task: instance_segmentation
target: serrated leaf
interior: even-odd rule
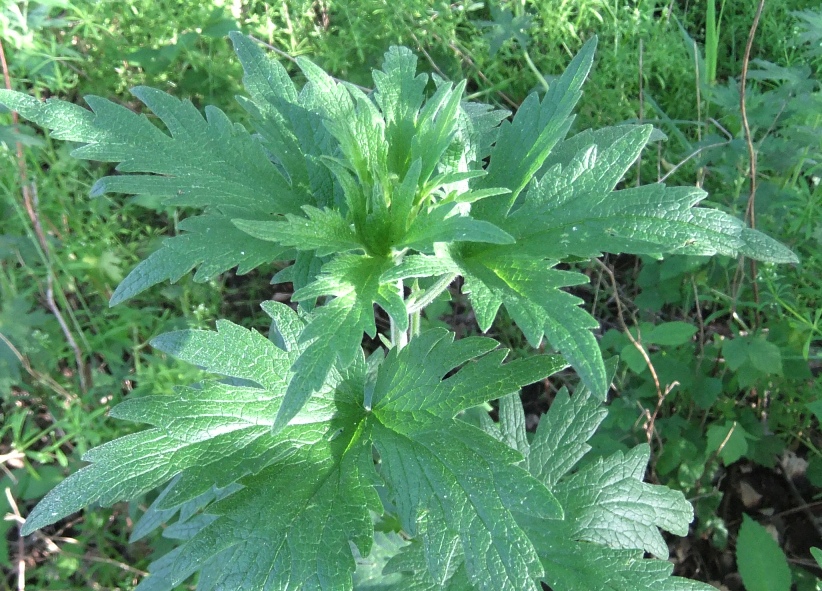
[[[220,460],[238,448],[253,448],[256,456],[273,453],[272,457],[284,452],[271,449],[271,443],[255,446],[256,441],[270,432],[270,428],[254,425],[248,421],[235,420],[233,427],[226,420],[221,426],[221,431],[213,437],[207,437],[209,426],[198,426],[198,431],[189,433],[187,442],[168,436],[163,429],[151,429],[119,439],[88,452],[84,459],[94,463],[83,468],[55,487],[31,512],[24,527],[24,536],[94,502],[109,506],[119,500],[135,498],[155,488],[176,474],[190,468],[202,467],[204,463],[211,469],[224,467]],[[256,393],[216,391],[210,394],[208,402],[223,403],[228,399],[241,398],[242,394],[251,397]],[[222,469],[211,476],[216,479],[227,478],[223,485],[230,483],[241,474],[225,474]],[[205,484],[206,491],[212,485],[213,481]],[[199,490],[191,498],[205,491]]]
[[[424,74],[416,75],[417,57],[406,47],[391,47],[385,55],[382,71],[374,70],[373,77],[376,87],[375,100],[384,115],[389,149],[388,154],[388,169],[401,176],[408,170],[411,163],[410,154],[411,142],[416,132],[418,111],[423,102],[423,92],[429,77]]]
[[[380,450],[382,477],[401,506],[405,527],[426,540],[428,572],[440,580],[451,577],[462,562],[471,580],[481,588],[532,589],[541,571],[529,542],[511,516],[528,512],[543,519],[560,516],[554,498],[538,481],[516,465],[518,455],[494,439],[453,417],[462,410],[498,396],[500,392],[541,378],[563,366],[555,357],[536,357],[501,365],[504,352],[492,352],[496,342],[479,336],[453,343],[453,335],[441,330],[423,333],[402,351],[393,350],[381,365],[378,356],[370,370],[360,355],[349,367],[335,370],[327,386],[305,407],[298,421],[275,434],[270,430],[285,392],[281,374],[300,352],[281,349],[259,334],[222,322],[218,332],[184,331],[161,337],[155,344],[207,369],[253,385],[237,385],[231,380],[182,389],[173,395],[129,399],[112,410],[115,417],[151,423],[155,427],[91,450],[84,459],[92,463],[62,483],[33,511],[25,527],[28,533],[94,501],[104,504],[135,497],[173,478],[152,510],[161,519],[178,507],[181,515],[176,525],[167,528],[168,536],[183,541],[180,546],[154,563],[139,590],[170,590],[198,571],[203,589],[304,588],[350,588],[355,563],[348,542],[354,542],[362,557],[368,554],[373,533],[369,511],[382,511],[376,492],[372,441]],[[302,321],[287,306],[269,303],[272,319],[283,328],[282,340],[295,350],[300,341],[293,328]],[[232,348],[245,363],[223,358]],[[209,491],[231,486],[210,502]],[[374,407],[363,406],[369,395]]]
[[[651,452],[647,446],[638,446],[625,455],[620,452],[586,467],[561,482],[555,489],[555,493],[570,517],[567,521],[570,536],[577,540],[595,542],[616,548],[645,550],[659,557],[668,556],[668,546],[657,528],[662,528],[680,536],[688,534],[688,525],[693,518],[693,509],[681,493],[661,486],[646,484],[642,482]]]
[[[498,6],[491,4],[491,15],[494,21],[480,21],[481,26],[491,28],[483,36],[489,43],[490,56],[493,58],[505,42],[515,38],[523,50],[528,46],[528,40],[527,30],[532,26],[531,17],[527,14],[515,16],[511,10],[507,8],[500,9]]]
[[[220,109],[207,106],[205,119],[191,103],[147,87],[137,87],[131,92],[160,118],[169,132],[164,133],[146,118],[112,102],[93,96],[85,98],[92,111],[53,99],[43,102],[21,94],[0,89],[0,101],[29,119],[51,130],[53,137],[81,143],[72,153],[75,157],[117,163],[117,170],[124,173],[150,173],[103,177],[92,187],[92,195],[111,191],[160,196],[167,205],[199,207],[212,216],[230,211],[238,217],[268,216],[271,212],[298,213],[300,197],[291,191],[290,185],[268,158],[261,145],[241,126],[231,123]],[[113,299],[115,303],[133,296],[155,283],[169,279],[175,280],[204,261],[213,268],[199,274],[201,279],[238,265],[247,270],[268,261],[279,253],[268,248],[268,257],[263,259],[263,249],[251,242],[247,249],[223,225],[220,235],[212,235],[210,241],[191,235],[172,240],[169,246],[129,275]]]
[[[742,222],[722,212],[692,207],[705,195],[695,188],[666,188],[659,184],[613,192],[614,187],[639,154],[651,132],[651,126],[623,126],[609,131],[580,134],[582,139],[573,138],[563,143],[555,136],[539,163],[548,167],[510,212],[505,208],[490,209],[485,199],[472,208],[472,216],[491,221],[516,239],[514,246],[451,248],[464,280],[482,330],[487,330],[503,303],[532,346],[538,346],[543,336],[569,359],[587,387],[603,396],[607,388],[602,362],[594,337],[587,331],[598,324],[577,306],[572,297],[556,288],[564,286],[550,276],[556,261],[570,256],[593,257],[605,251],[656,254],[673,251],[694,254],[746,254],[784,262],[796,259],[790,251],[766,237],[749,240],[753,235]],[[531,106],[531,125],[537,127],[536,105]],[[492,183],[493,171],[479,182]],[[556,142],[556,154],[547,154]],[[763,248],[750,250],[754,242]],[[587,141],[606,143],[604,147]]]
[[[271,429],[286,387],[283,373],[296,360],[297,354],[284,352],[260,335],[227,322],[221,322],[219,333],[184,331],[158,337],[156,345],[214,372],[259,384],[255,387],[208,381],[199,389],[183,388],[174,396],[153,396],[129,399],[112,409],[111,415],[117,418],[152,424],[154,428],[121,438],[87,452],[83,459],[91,463],[61,483],[46,496],[26,520],[27,533],[40,528],[93,502],[108,505],[120,500],[134,498],[181,474],[174,491],[169,491],[160,508],[169,508],[202,494],[214,486],[221,488],[234,482],[240,477],[292,452],[293,441],[272,438]],[[246,354],[245,365],[226,355],[226,349]],[[329,402],[318,401],[312,411],[316,412]]]
[[[303,93],[298,93],[285,68],[262,51],[258,44],[247,37],[235,32],[230,35],[245,74],[243,81],[251,97],[251,101],[240,97],[239,101],[249,113],[262,142],[288,174],[293,190],[302,195],[304,203],[326,206],[337,202],[338,188],[334,186],[332,174],[317,160],[321,155],[333,153],[336,148],[337,142],[323,124],[324,110],[311,89]]]
[[[594,37],[586,43],[564,72],[552,85],[540,102],[536,94],[529,95],[519,108],[511,122],[502,122],[491,155],[487,176],[481,179],[476,188],[503,187],[511,190],[511,198],[479,202],[476,216],[493,222],[504,216],[520,192],[539,169],[553,147],[567,132],[573,119],[571,113],[581,95],[581,87],[592,65],[596,42]]]
[[[383,573],[385,566],[392,558],[401,552],[404,547],[408,546],[408,542],[396,532],[387,532],[375,531],[374,538],[370,553],[366,557],[360,556],[355,558],[357,566],[353,579],[353,587],[355,591],[389,591],[397,586],[402,585],[404,577],[399,573]]]
[[[698,189],[681,187],[667,188],[659,183],[613,192],[615,185],[639,155],[651,132],[651,126],[624,126],[580,134],[558,144],[527,193],[521,206],[512,211],[501,227],[516,237],[523,251],[548,258],[563,258],[571,255],[587,258],[606,252],[658,255],[662,253],[701,255],[725,254],[731,257],[740,254],[771,262],[796,262],[795,255],[775,241],[748,228],[739,220],[720,211],[694,208],[706,195]]]
[[[458,113],[458,121],[453,141],[443,156],[443,170],[453,172],[464,172],[466,168],[470,170],[482,167],[485,160],[489,157],[500,130],[500,124],[510,113],[501,109],[495,109],[488,104],[464,101]],[[483,170],[484,175],[488,173]]]
[[[435,242],[449,243],[462,242],[472,242],[502,244],[514,244],[514,238],[507,233],[491,223],[455,213],[456,208],[442,205],[429,212],[418,214],[403,238],[396,246],[400,248],[407,247],[422,252],[433,252]]]
[[[189,101],[181,101],[163,92],[146,87],[137,87],[131,92],[162,120],[170,134],[164,133],[146,118],[107,100],[92,96],[86,98],[93,112],[54,99],[43,102],[11,91],[0,91],[0,102],[16,110],[24,117],[52,130],[54,137],[84,144],[71,153],[78,158],[120,163],[116,170],[131,173],[151,173],[164,176],[131,176],[128,181],[106,176],[94,193],[127,188],[130,193],[164,196],[168,204],[202,207],[229,205],[255,211],[266,210],[295,213],[298,206],[286,181],[269,160],[260,146],[245,129],[230,122],[220,110],[208,106],[205,119]]]
[[[713,591],[717,588],[708,584],[679,577],[672,577],[673,565],[669,561],[643,559],[643,552],[616,549],[580,542],[554,540],[552,545],[541,546],[541,555],[546,572],[545,580],[554,591]]]
[[[587,278],[576,273],[550,269],[550,263],[528,258],[515,257],[517,245],[486,249],[466,256],[456,252],[453,258],[465,280],[464,292],[469,294],[481,329],[488,330],[499,308],[503,303],[532,346],[538,347],[544,337],[569,360],[580,376],[584,384],[599,396],[604,397],[608,387],[605,370],[597,342],[590,330],[598,325],[595,319],[578,306],[582,301],[558,288],[587,282]]]
[[[135,497],[176,476],[152,509],[162,518],[182,505],[179,522],[166,530],[169,537],[185,540],[182,545],[152,565],[151,575],[140,584],[139,589],[171,589],[199,570],[201,587],[211,589],[265,588],[269,584],[282,589],[351,588],[351,574],[355,567],[348,541],[354,542],[362,555],[369,554],[372,532],[370,511],[380,511],[370,443],[358,435],[357,422],[365,415],[362,405],[365,365],[361,357],[348,372],[335,374],[336,388],[311,402],[300,425],[284,429],[277,438],[270,429],[286,387],[279,372],[286,371],[297,352],[285,352],[263,337],[229,323],[221,323],[219,334],[202,331],[177,332],[160,339],[158,344],[208,369],[256,382],[255,388],[211,381],[170,396],[152,396],[129,400],[112,410],[113,416],[152,423],[156,428],[125,437],[88,452],[85,459],[92,463],[56,487],[30,516],[26,528],[36,529],[91,502],[110,504],[120,499]],[[274,321],[286,327],[300,320],[283,304],[269,304]],[[224,357],[228,347],[244,355],[245,366]],[[189,520],[191,503],[196,503],[205,514]],[[231,485],[229,489],[207,497],[210,489]]]
[[[476,588],[469,581],[464,564],[459,557],[456,557],[452,576],[443,582],[436,581],[429,572],[426,557],[425,548],[421,542],[413,542],[392,557],[385,567],[384,574],[390,576],[402,575],[399,580],[388,587],[387,591],[471,591]]]
[[[532,589],[539,574],[529,540],[513,522],[512,512],[530,511],[545,518],[558,516],[552,496],[523,470],[513,465],[520,457],[498,441],[453,417],[461,410],[499,396],[502,390],[532,382],[562,366],[556,359],[538,357],[499,365],[504,354],[490,353],[445,380],[441,379],[451,368],[490,350],[493,340],[476,337],[451,343],[452,335],[436,329],[418,337],[401,351],[392,350],[381,368],[373,389],[371,435],[382,459],[380,474],[385,479],[405,530],[422,537],[429,572],[440,585],[452,576],[462,554],[469,580],[482,589]]]
[[[194,268],[198,267],[193,279],[202,283],[237,265],[237,274],[245,274],[259,266],[280,259],[287,250],[283,247],[251,237],[234,226],[229,218],[215,215],[205,215],[185,219],[177,226],[183,233],[165,240],[160,248],[136,266],[118,286],[112,295],[109,305],[114,306],[142,292],[152,286],[165,281],[175,282]]]
[[[207,513],[217,517],[177,549],[151,565],[150,574],[137,588],[141,591],[172,590],[196,571],[201,570],[200,585],[212,589],[252,589],[273,588],[286,590],[334,588],[351,588],[355,564],[347,540],[355,542],[361,553],[367,554],[371,546],[372,526],[368,508],[376,508],[379,502],[373,489],[368,483],[367,471],[374,472],[369,446],[358,445],[351,449],[339,449],[345,440],[326,441],[325,430],[313,427],[303,429],[303,437],[315,430],[312,444],[301,447],[289,462],[270,467],[242,481],[244,489],[208,507]],[[280,498],[288,502],[271,502]]]
[[[284,67],[277,61],[272,59],[263,52],[257,43],[237,31],[233,31],[229,35],[238,58],[242,64],[245,74],[243,81],[244,86],[254,100],[261,105],[268,103],[274,105],[281,99],[294,103],[298,101],[298,92],[293,82]]]
[[[168,493],[170,489],[179,477],[175,477],[163,490],[146,510],[134,526],[129,537],[129,542],[132,543],[138,541],[162,526],[162,524],[170,520],[173,515],[177,512],[177,508],[171,509],[159,509],[158,505],[165,497]],[[208,494],[202,496],[207,496]]]
[[[339,252],[364,249],[351,226],[338,211],[330,209],[323,210],[309,206],[303,206],[306,217],[287,214],[285,221],[232,220],[235,226],[245,233],[260,240],[275,242],[283,246],[303,250],[314,250],[317,256],[324,256]]]
[[[162,334],[151,341],[153,347],[171,355],[178,359],[195,365],[209,372],[250,381],[265,389],[281,389],[287,386],[287,373],[297,355],[279,347],[256,331],[246,329],[226,320],[218,320],[216,324],[217,331],[193,330],[185,330]],[[273,308],[277,313],[281,313],[284,307],[292,317],[293,312],[281,303],[273,307],[269,307],[266,312]]]
[[[40,147],[44,145],[43,140],[35,135],[29,126],[19,125],[0,125],[0,143],[4,144],[10,148],[18,143],[23,146],[30,147]]]
[[[572,398],[564,388],[557,395],[549,411],[541,417],[535,437],[530,446],[528,467],[530,472],[553,490],[560,479],[567,475],[579,461],[591,449],[587,442],[607,415],[607,409],[597,404],[592,404],[590,394],[585,392],[577,392]]]
[[[525,416],[523,411],[522,402],[518,393],[515,392],[499,399],[499,428],[502,441],[515,450],[522,454],[527,465],[530,452],[530,446],[527,440],[525,424]]]
[[[420,177],[424,183],[429,179],[437,167],[443,155],[451,143],[457,130],[457,114],[460,108],[460,101],[466,85],[466,81],[460,81],[453,89],[450,83],[440,83],[435,93],[425,104],[419,114],[416,133],[412,139],[410,149],[411,160],[420,159],[422,164]]]
[[[393,267],[384,273],[381,279],[386,282],[395,281],[408,278],[433,277],[448,274],[454,274],[459,272],[459,268],[454,261],[447,257],[439,256],[432,256],[421,254],[406,256],[400,264]]]
[[[299,340],[301,333],[305,326],[306,321],[301,315],[297,314],[288,306],[276,301],[266,301],[261,303],[261,307],[272,320],[269,332],[269,339],[280,349],[285,351],[299,354],[302,350]]]
[[[736,552],[737,566],[747,591],[788,591],[791,587],[792,580],[790,570],[784,553],[768,531],[748,516],[743,514],[743,521],[738,534]]]
[[[217,499],[230,495],[242,488],[239,484],[233,483],[222,489],[218,489],[213,487],[200,495],[170,508],[162,508],[166,502],[169,494],[175,490],[180,481],[179,475],[171,480],[146,511],[135,525],[129,538],[129,543],[134,543],[168,522],[177,514],[177,521],[164,529],[163,536],[167,538],[182,539],[189,539],[206,524],[194,521],[199,517],[206,517],[201,514],[201,510]]]
[[[365,333],[373,337],[376,331],[372,304],[377,303],[387,310],[394,312],[399,308],[405,309],[399,294],[390,297],[381,287],[380,277],[390,265],[390,260],[373,257],[354,255],[342,255],[323,267],[321,275],[312,283],[294,293],[295,300],[331,295],[335,298],[314,312],[306,330],[301,334],[301,342],[305,343],[305,347],[291,369],[294,374],[285,396],[274,426],[275,430],[282,428],[294,418],[311,395],[319,389],[338,357],[343,367],[349,365]],[[407,313],[394,319],[402,326],[407,327]]]
[[[530,516],[521,516],[520,521],[537,549],[545,569],[544,580],[556,591],[586,591],[603,589],[613,591],[653,591],[660,589],[675,591],[708,591],[712,587],[671,576],[672,564],[662,560],[643,560],[643,549],[663,556],[667,554],[667,546],[657,530],[657,525],[680,534],[686,533],[694,512],[682,494],[662,487],[641,483],[649,456],[648,446],[640,446],[625,455],[620,452],[572,472],[575,465],[590,448],[586,442],[603,419],[606,411],[599,401],[584,389],[579,389],[572,398],[562,390],[547,413],[541,417],[537,432],[530,444],[524,443],[525,433],[522,406],[515,403],[506,408],[501,404],[499,432],[507,433],[506,440],[513,441],[526,457],[528,469],[555,493],[565,512],[564,520],[540,520]]]

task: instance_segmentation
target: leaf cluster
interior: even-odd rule
[[[181,232],[136,267],[113,293],[112,305],[193,270],[200,282],[236,266],[240,274],[277,261],[286,265],[271,281],[292,283],[299,311],[269,301],[262,306],[273,322],[270,338],[222,320],[215,332],[190,330],[162,335],[153,346],[219,376],[166,397],[131,398],[113,409],[112,416],[152,426],[86,453],[87,466],[56,487],[34,510],[23,529],[28,534],[92,503],[107,505],[167,485],[139,528],[139,535],[178,515],[164,535],[180,540],[179,547],[157,561],[139,589],[171,589],[199,571],[199,589],[345,589],[353,586],[353,546],[361,557],[371,552],[375,515],[392,514],[413,544],[386,565],[385,571],[409,574],[419,588],[468,585],[483,589],[535,589],[542,579],[556,589],[702,588],[670,577],[667,563],[642,560],[643,550],[661,556],[667,551],[657,527],[683,534],[692,513],[680,494],[641,484],[649,450],[641,448],[573,470],[602,414],[599,406],[610,382],[592,330],[597,323],[564,288],[587,282],[584,274],[554,268],[560,263],[615,252],[745,255],[779,263],[796,260],[788,249],[723,212],[695,207],[705,195],[698,189],[658,184],[614,190],[651,136],[651,126],[620,126],[568,136],[581,87],[592,64],[595,41],[589,42],[542,98],[531,94],[509,120],[505,112],[463,99],[464,85],[416,74],[416,58],[407,48],[392,48],[374,77],[373,94],[332,78],[307,59],[297,60],[306,83],[299,89],[285,69],[245,36],[232,33],[249,97],[239,98],[254,128],[253,134],[212,106],[202,114],[190,103],[142,86],[132,92],[159,121],[95,96],[85,98],[91,109],[0,90],[0,102],[64,140],[76,142],[75,157],[117,163],[117,174],[99,179],[91,193],[119,192],[145,196],[199,212],[180,223]],[[471,337],[457,341],[444,329],[419,332],[419,312],[460,275],[481,329],[486,332],[503,305],[534,348],[545,339],[559,354],[509,361],[491,338]],[[564,395],[530,444],[512,398],[504,398],[501,426],[473,427],[457,415],[551,374],[571,364],[585,384],[572,399]],[[390,350],[365,356],[362,335],[376,336],[375,304],[391,317]]]

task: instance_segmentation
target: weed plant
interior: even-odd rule
[[[298,310],[272,300],[261,303],[272,322],[268,338],[221,319],[215,332],[191,329],[162,334],[151,345],[216,375],[166,396],[131,396],[110,410],[113,416],[153,426],[92,449],[82,456],[89,464],[56,486],[28,516],[20,532],[29,535],[93,503],[108,505],[164,489],[134,529],[135,541],[172,520],[164,535],[182,543],[154,562],[138,589],[172,589],[198,572],[198,589],[351,588],[360,580],[355,559],[371,556],[376,521],[390,542],[382,575],[399,575],[392,585],[523,590],[547,583],[555,589],[600,588],[614,577],[603,561],[622,565],[619,576],[633,585],[657,582],[685,591],[700,585],[670,576],[667,562],[641,560],[644,551],[663,558],[669,549],[656,528],[686,534],[692,508],[680,493],[641,483],[650,448],[642,446],[600,457],[572,472],[604,415],[600,407],[611,382],[593,334],[594,321],[563,288],[582,283],[586,276],[552,268],[562,261],[595,257],[604,252],[640,254],[743,255],[769,262],[797,262],[788,249],[723,212],[694,207],[705,195],[697,189],[656,184],[613,190],[653,135],[649,125],[625,125],[568,136],[581,86],[592,64],[595,40],[589,41],[542,98],[531,93],[511,120],[489,105],[462,100],[465,86],[438,79],[427,95],[428,76],[416,74],[416,57],[405,47],[391,47],[368,95],[354,84],[337,82],[308,59],[297,62],[307,83],[299,90],[279,63],[268,59],[256,43],[236,31],[231,38],[244,69],[248,99],[239,98],[258,134],[253,136],[214,106],[204,111],[153,88],[136,87],[132,94],[162,120],[166,134],[147,119],[102,98],[86,97],[92,112],[59,100],[42,101],[14,91],[0,91],[2,103],[61,138],[81,144],[72,155],[118,164],[119,173],[96,180],[91,195],[124,192],[199,211],[125,277],[111,295],[112,306],[167,280],[175,282],[194,267],[201,283],[234,266],[244,274],[264,264],[285,263],[272,282],[292,282]],[[420,313],[460,275],[481,330],[488,330],[503,304],[533,348],[546,341],[559,355],[538,355],[501,364],[508,354],[492,339],[471,336],[457,341],[446,329],[421,330]],[[570,364],[582,380],[572,399],[563,391],[529,444],[517,389],[555,373]],[[361,349],[363,334],[376,337],[375,304],[391,319],[384,349]],[[500,399],[499,426],[480,413],[475,427],[469,409]],[[44,251],[48,247],[32,215]],[[26,191],[27,207],[37,203]]]
[[[0,29],[14,79],[42,96],[78,97],[87,93],[126,98],[126,88],[146,82],[201,104],[232,105],[241,69],[220,34],[235,24],[292,56],[309,55],[335,76],[370,86],[369,70],[390,44],[407,44],[421,53],[420,69],[455,79],[467,78],[469,96],[511,108],[542,83],[524,59],[522,43],[502,27],[502,40],[494,56],[489,43],[505,9],[527,21],[524,44],[538,72],[550,82],[593,31],[599,33],[601,50],[578,110],[577,129],[640,119],[639,40],[643,40],[644,119],[665,115],[671,123],[691,120],[694,124],[663,127],[670,137],[656,156],[647,150],[641,179],[652,180],[705,144],[727,142],[727,136],[695,133],[708,114],[717,118],[735,139],[678,169],[673,178],[689,183],[702,170],[714,203],[743,215],[745,157],[732,82],[752,17],[752,5],[731,2],[721,16],[717,46],[718,86],[700,88],[702,121],[697,121],[693,47],[665,17],[669,3],[585,3],[578,12],[553,13],[547,3],[436,3],[405,1],[386,5],[341,1],[326,10],[317,2],[241,3],[217,11],[205,4],[157,1],[113,11],[109,3],[13,3],[0,8]],[[790,19],[788,11],[814,9],[813,2],[767,3],[754,54],[793,69],[787,82],[766,65],[749,92],[763,147],[758,224],[800,253],[801,267],[761,270],[759,302],[746,282],[735,281],[736,263],[684,257],[644,261],[639,275],[617,268],[623,297],[634,298],[638,317],[630,331],[647,345],[663,386],[681,381],[659,410],[651,475],[682,490],[711,493],[711,475],[740,456],[769,464],[784,447],[811,451],[809,476],[822,480],[815,430],[819,416],[818,361],[818,188],[812,105],[818,98],[818,54],[790,40],[812,33],[813,17]],[[3,284],[0,331],[23,357],[23,364],[10,348],[0,349],[4,386],[15,397],[4,400],[3,451],[16,450],[9,482],[18,501],[38,499],[93,446],[130,430],[104,420],[103,411],[127,391],[171,393],[171,385],[193,379],[195,374],[152,351],[147,342],[161,331],[187,326],[205,328],[219,315],[247,324],[253,313],[248,293],[266,294],[266,281],[244,283],[241,297],[223,298],[227,284],[182,282],[147,292],[133,307],[104,305],[114,286],[136,260],[154,251],[164,237],[177,234],[175,215],[154,200],[138,197],[125,206],[105,196],[86,201],[87,189],[106,168],[89,168],[67,158],[68,149],[42,142],[27,164],[52,246],[44,255],[21,205],[19,170],[11,152],[4,163]],[[61,531],[79,539],[30,574],[38,589],[118,585],[124,570],[97,558],[123,563],[127,516],[136,517],[152,495],[125,509],[91,515]],[[608,421],[591,442],[602,455],[646,439],[646,431],[635,431],[642,407],[653,413],[659,400],[648,371],[616,320],[616,311],[603,302],[598,308],[618,331],[607,332],[602,342],[605,353],[623,353],[626,363],[617,373],[622,397],[612,401]],[[49,275],[56,277],[55,292],[94,376],[94,389],[80,397],[73,351],[45,302]],[[701,530],[721,547],[728,528],[715,514],[718,496],[710,493],[696,506]],[[704,17],[700,3],[678,3],[672,14],[701,46]],[[502,315],[493,330],[520,351],[529,349],[512,322]],[[772,110],[797,93],[806,109]],[[6,135],[1,137],[36,145],[38,137]],[[783,158],[785,145],[800,147],[798,158]],[[132,565],[145,569],[138,545]],[[609,292],[607,275],[602,276],[599,294]],[[690,335],[678,324],[680,320],[698,329]],[[770,421],[763,429],[761,409],[766,407]],[[440,298],[436,304],[445,312],[450,305]],[[150,542],[167,551],[169,541]]]

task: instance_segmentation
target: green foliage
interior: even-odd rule
[[[621,311],[634,344],[622,330],[608,330],[600,342],[607,353],[618,354],[625,363],[618,372],[617,389],[623,399],[614,403],[597,436],[603,449],[614,448],[608,437],[627,443],[650,440],[655,451],[653,469],[659,480],[702,500],[697,503],[698,534],[720,551],[734,544],[733,519],[726,524],[715,512],[722,497],[715,484],[726,466],[736,463],[774,468],[789,450],[799,450],[809,458],[808,478],[818,487],[821,462],[817,445],[804,435],[818,428],[813,409],[822,395],[818,378],[819,338],[818,242],[813,235],[820,222],[818,181],[819,133],[819,71],[810,53],[814,19],[806,12],[782,22],[773,19],[776,11],[802,7],[798,4],[767,5],[754,47],[754,56],[772,56],[752,61],[746,91],[747,115],[757,152],[757,198],[752,202],[755,226],[788,243],[799,256],[800,264],[782,267],[687,257],[658,260],[642,256],[633,274],[623,260],[614,262],[620,284]],[[700,79],[701,103],[689,119],[701,114],[700,134],[691,129],[693,122],[665,119],[665,132],[675,140],[666,147],[661,166],[693,156],[697,169],[680,168],[702,179],[714,202],[727,211],[742,213],[749,206],[749,158],[739,107],[739,80],[722,79],[739,71],[728,71],[732,49],[726,35],[736,28],[736,51],[741,52],[755,5],[724,4],[719,41],[719,70],[716,85]],[[659,340],[657,330],[685,320],[681,336]],[[685,48],[693,48],[700,27],[686,22]],[[766,42],[778,27],[804,33]],[[699,52],[692,56],[703,75],[705,62]],[[710,58],[709,40],[706,36],[705,57]],[[773,47],[791,47],[780,55]]]
[[[746,588],[750,591],[788,591],[791,587],[791,575],[785,555],[770,533],[763,527],[745,514],[739,533],[736,552],[738,569]]]
[[[592,459],[574,471],[603,415],[600,405],[610,382],[594,336],[595,321],[564,288],[587,281],[581,273],[553,268],[563,262],[613,253],[749,256],[772,262],[797,262],[792,251],[723,212],[695,207],[706,195],[699,190],[655,185],[614,190],[652,135],[650,125],[622,126],[568,135],[583,81],[592,65],[595,41],[588,42],[542,99],[532,93],[510,121],[490,107],[463,99],[465,83],[453,83],[416,74],[416,57],[406,47],[389,49],[370,96],[352,84],[337,81],[307,59],[296,60],[306,82],[299,90],[283,67],[240,33],[231,33],[250,98],[239,98],[256,135],[211,106],[202,115],[191,103],[142,86],[132,92],[166,128],[111,101],[88,96],[90,111],[56,99],[42,102],[20,93],[0,90],[0,102],[63,139],[78,143],[73,156],[118,164],[118,174],[99,179],[91,193],[123,192],[196,213],[121,282],[110,301],[116,304],[166,280],[176,281],[196,266],[195,281],[205,281],[234,266],[241,273],[275,262],[284,267],[273,280],[292,282],[299,311],[271,301],[262,304],[273,323],[269,338],[222,320],[215,331],[183,330],[157,337],[154,347],[217,376],[166,396],[132,396],[111,410],[115,417],[152,426],[86,452],[87,465],[57,486],[32,512],[22,530],[28,534],[91,504],[109,505],[166,486],[136,531],[139,537],[180,514],[164,534],[180,544],[155,562],[139,590],[172,589],[198,571],[200,589],[349,589],[354,585],[355,555],[368,556],[373,546],[375,514],[414,541],[385,563],[384,573],[412,577],[406,588],[536,589],[542,579],[558,591],[583,588],[702,590],[705,586],[676,578],[665,560],[643,560],[643,551],[663,558],[668,549],[657,528],[684,535],[693,512],[681,493],[641,483],[650,454],[647,446]],[[563,356],[543,355],[503,362],[508,353],[485,336],[457,339],[443,328],[420,332],[419,313],[461,274],[481,330],[488,330],[503,305],[534,348],[545,340]],[[556,372],[570,362],[584,383],[572,398],[563,392],[529,444],[522,409],[507,394]],[[364,353],[362,335],[376,337],[375,304],[390,317],[389,352]],[[503,397],[499,427],[480,414],[480,430],[459,416],[480,405]],[[684,330],[676,325],[658,328],[659,343],[682,343]],[[405,279],[431,287],[405,298]]]
[[[581,388],[571,399],[565,391],[560,392],[550,410],[542,418],[534,438],[529,443],[525,428],[525,418],[517,395],[513,394],[500,399],[500,424],[487,423],[487,431],[522,454],[521,464],[555,494],[564,512],[563,521],[540,519],[531,514],[519,512],[519,522],[529,535],[545,570],[544,582],[554,589],[604,589],[621,590],[646,589],[709,590],[709,586],[670,576],[671,565],[658,559],[643,560],[643,550],[661,556],[667,555],[667,546],[656,527],[684,535],[687,529],[682,526],[692,519],[692,508],[679,492],[642,483],[649,452],[647,446],[639,446],[627,454],[620,452],[574,471],[576,464],[590,449],[586,442],[607,413],[597,399]],[[390,588],[435,589],[434,583],[420,584],[427,568],[419,543],[413,543],[387,564],[387,572],[404,572],[406,576]],[[450,588],[463,589],[466,583],[459,583],[463,567],[458,564]]]

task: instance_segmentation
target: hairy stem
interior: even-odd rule
[[[410,314],[418,313],[433,302],[453,281],[457,276],[457,274],[449,274],[441,276],[434,284],[421,294],[410,299],[407,304],[407,309]]]
[[[545,78],[536,66],[532,60],[529,53],[526,49],[523,49],[523,55],[528,66],[531,69],[546,92],[548,92],[550,88],[549,84]]]
[[[406,331],[400,329],[394,317],[390,315],[390,332],[391,344],[398,349],[402,349],[408,342],[408,335]],[[404,294],[404,288],[403,281],[399,280],[397,284],[398,289],[401,296]]]

